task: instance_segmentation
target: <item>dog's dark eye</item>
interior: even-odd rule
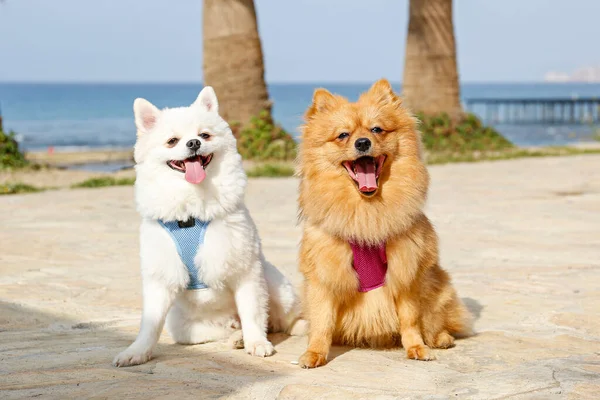
[[[375,126],[377,127],[373,127],[371,130],[372,133],[377,134],[383,132],[383,130],[379,127]]]
[[[206,133],[201,133],[199,136],[204,139],[208,139],[210,138],[210,134]]]
[[[349,133],[345,132],[341,133],[338,137],[338,139],[342,140],[350,136]]]
[[[170,138],[167,143],[170,146],[174,146],[178,143],[179,139],[179,138],[172,137],[174,138]]]

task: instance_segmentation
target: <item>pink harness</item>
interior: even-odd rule
[[[349,242],[353,252],[353,266],[357,274],[359,282],[359,292],[366,292],[380,287],[384,285],[387,268],[386,246],[385,242],[379,245],[374,246],[360,245],[353,242]]]

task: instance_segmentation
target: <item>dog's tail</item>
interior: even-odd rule
[[[461,299],[455,294],[453,301],[452,307],[449,307],[449,311],[446,323],[447,330],[456,338],[466,338],[474,335],[473,325],[474,323],[474,318]]]
[[[269,294],[269,333],[283,332],[295,336],[300,336],[306,334],[308,325],[307,321],[302,318],[300,301],[296,292],[292,284],[279,270],[269,263],[265,262],[264,272]]]

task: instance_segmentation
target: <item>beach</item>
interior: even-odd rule
[[[404,349],[374,350],[334,347],[328,366],[306,371],[293,364],[306,348],[307,338],[271,335],[277,354],[262,360],[228,348],[225,342],[183,347],[173,343],[165,331],[150,363],[119,369],[110,365],[114,356],[133,342],[139,326],[142,297],[138,253],[138,220],[131,186],[90,189],[49,190],[41,193],[1,196],[2,220],[0,238],[0,395],[3,399],[32,398],[245,398],[249,399],[458,398],[486,399],[497,398],[595,398],[600,391],[600,293],[597,288],[600,272],[600,155],[582,155],[567,157],[524,158],[518,160],[430,166],[432,181],[427,211],[440,237],[442,266],[449,271],[460,296],[474,315],[476,336],[459,341],[454,349],[435,351],[438,361],[420,362],[405,359]],[[298,286],[301,282],[296,253],[300,237],[296,204],[298,180],[291,178],[258,178],[250,180],[245,199],[259,230],[266,256]],[[52,170],[13,173],[12,179],[42,186],[61,186],[90,177],[91,171]],[[117,173],[132,177],[132,169]]]

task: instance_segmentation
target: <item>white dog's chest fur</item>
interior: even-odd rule
[[[213,297],[227,295],[228,289],[235,285],[240,276],[252,273],[251,269],[260,259],[260,253],[258,241],[252,221],[248,217],[246,208],[241,206],[238,211],[210,222],[205,233],[204,243],[199,246],[195,259],[195,265],[199,272],[198,279],[208,285],[210,289],[198,290],[188,290],[185,297],[190,300],[196,299],[201,303],[212,302]],[[171,237],[156,220],[143,219],[141,227],[141,243],[142,273],[145,278],[157,278],[168,283],[170,287],[178,292],[185,289],[189,281],[189,274],[177,251],[176,245]],[[160,262],[143,262],[147,259],[160,260]]]

